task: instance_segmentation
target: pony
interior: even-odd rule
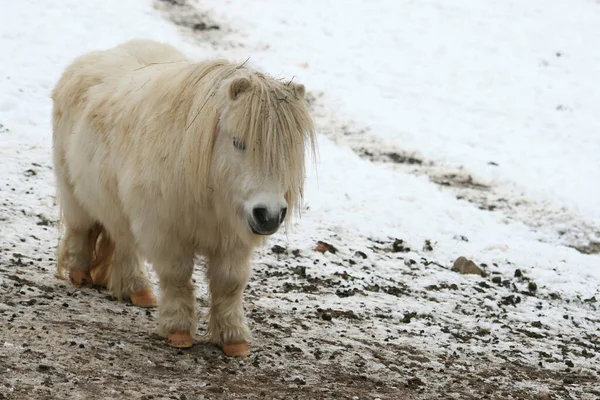
[[[243,307],[243,292],[249,279],[253,251],[300,211],[305,177],[305,159],[309,151],[315,156],[315,132],[305,99],[305,88],[302,84],[276,79],[247,66],[221,59],[193,62],[169,44],[144,39],[134,39],[109,49],[93,51],[79,56],[66,68],[52,92],[53,158],[61,231],[57,257],[58,276],[80,287],[94,285],[107,287],[113,298],[143,307],[158,307],[158,332],[171,347],[188,348],[197,340],[219,345],[227,356],[249,356],[248,336]],[[196,256],[205,257],[210,296],[207,333],[197,338],[196,298],[191,280]],[[155,297],[144,261],[150,262],[159,279],[160,301]]]

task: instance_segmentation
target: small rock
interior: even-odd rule
[[[509,296],[502,297],[501,302],[502,305],[506,305],[506,306],[510,305],[514,306],[520,303],[521,302],[521,298],[519,296],[511,295],[507,295]]]
[[[529,292],[534,293],[537,291],[537,284],[533,282],[529,282],[528,284],[528,288]]]
[[[463,274],[474,274],[482,276],[485,276],[485,272],[472,261],[461,256],[455,261],[453,267],[453,271]]]
[[[300,267],[293,268],[294,273],[295,273],[301,277],[304,278],[306,277],[306,266],[298,266]]]
[[[424,386],[425,384],[421,379],[417,377],[413,377],[413,378],[408,379],[406,386],[410,388],[417,388],[420,386]]]
[[[576,380],[571,377],[566,377],[563,379],[563,383],[566,385],[574,384]]]
[[[306,385],[306,383],[305,379],[301,378],[295,378],[293,382],[298,385]]]
[[[275,254],[285,254],[287,249],[279,245],[274,245],[271,249],[271,251]]]
[[[410,248],[404,246],[403,241],[402,239],[395,239],[392,245],[392,251],[395,252],[409,252],[410,250]]]
[[[302,349],[293,345],[285,345],[285,349],[287,352],[294,353],[303,353]]]
[[[208,25],[204,22],[201,22],[194,24],[192,27],[193,30],[201,31],[210,30],[218,30],[221,28],[217,25]]]
[[[43,372],[48,371],[53,368],[52,367],[52,366],[44,364],[39,364],[38,367],[38,371],[42,371]]]
[[[353,289],[349,289],[345,290],[339,289],[336,291],[336,295],[343,298],[346,297],[354,296],[355,294],[361,292],[356,288],[351,288]]]
[[[584,349],[583,349],[581,353],[583,357],[588,358],[593,358],[594,356],[594,354],[589,352]]]
[[[354,255],[355,257],[359,257],[366,260],[367,256],[364,252],[360,251],[355,251]]]
[[[417,315],[417,313],[415,312],[407,312],[403,317],[402,322],[405,323],[410,323],[412,319],[413,317],[414,319]]]
[[[326,313],[326,312],[321,315],[321,318],[326,321],[332,321],[332,315],[330,313]]]
[[[336,247],[332,245],[322,241],[318,241],[316,248],[314,250],[319,252],[324,253],[328,251],[333,254],[334,254],[338,251]]]
[[[28,299],[30,300],[20,302],[20,304],[27,306],[31,306],[36,304],[37,300],[35,299]]]
[[[47,226],[51,225],[51,221],[48,218],[41,214],[38,214],[37,217],[41,220],[37,222],[38,227],[39,226]]]
[[[523,277],[523,274],[521,270],[520,269],[516,269],[514,273],[514,277],[519,278]]]
[[[422,164],[423,161],[415,157],[410,156],[397,153],[398,152],[390,152],[385,154],[392,162],[401,164],[405,163],[410,164]]]
[[[433,251],[433,248],[430,240],[425,240],[424,246],[423,247],[423,251]]]

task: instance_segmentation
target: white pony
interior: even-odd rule
[[[211,300],[207,334],[200,340],[220,344],[227,355],[248,356],[247,330],[242,304],[243,291],[249,279],[251,252],[297,210],[302,196],[307,144],[314,154],[315,138],[313,125],[304,100],[304,85],[279,81],[241,65],[218,60],[195,63],[169,45],[147,40],[133,40],[108,50],[91,52],[78,58],[66,69],[53,92],[53,157],[62,222],[65,231],[58,248],[58,273],[78,285],[106,285],[115,298],[148,307],[158,305],[144,266],[144,258],[151,262],[158,276],[161,293],[157,331],[174,347],[192,347],[197,325],[194,289],[191,279],[196,254],[206,256]]]

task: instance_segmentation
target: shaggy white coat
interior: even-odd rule
[[[251,232],[252,208],[259,203],[272,209],[288,205],[287,220],[298,205],[304,182],[305,154],[306,145],[314,146],[313,126],[306,107],[303,85],[273,79],[247,67],[222,60],[194,63],[169,45],[147,40],[134,40],[111,49],[89,53],[77,58],[65,71],[53,92],[53,155],[62,223],[66,231],[59,246],[58,269],[62,277],[75,270],[90,271],[98,267],[106,277],[108,287],[114,297],[125,301],[137,290],[151,287],[143,262],[146,258],[158,273],[161,293],[158,326],[159,334],[185,330],[195,334],[197,323],[194,289],[191,280],[195,255],[206,255],[211,298],[208,332],[204,339],[220,344],[244,342],[247,334],[242,305],[242,294],[250,275],[250,260],[253,248],[264,242],[264,237]]]

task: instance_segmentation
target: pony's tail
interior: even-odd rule
[[[110,238],[103,225],[97,223],[89,230],[87,239],[90,251],[89,260],[90,258],[90,268],[88,272],[91,277],[93,285],[102,286],[107,287],[110,276],[115,250],[115,244]],[[58,250],[59,256],[57,267],[58,276],[63,279],[70,280],[69,276],[68,263],[61,260],[66,254],[64,248],[66,241],[61,239]]]

